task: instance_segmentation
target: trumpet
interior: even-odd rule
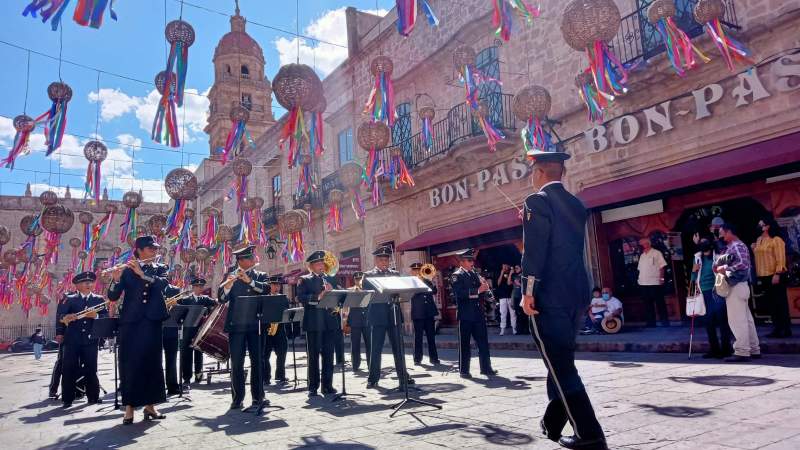
[[[487,281],[484,277],[479,275],[479,277],[481,284],[486,284],[489,288],[488,290],[483,293],[484,297],[485,300],[489,302],[495,302],[496,300],[491,288]]]
[[[168,310],[177,304],[177,302],[187,297],[194,292],[191,290],[183,291],[176,295],[165,299],[165,304]]]
[[[108,302],[104,302],[104,303],[87,308],[77,313],[73,314],[68,314],[63,317],[60,321],[66,325],[67,325],[74,320],[79,320],[84,318],[92,313],[98,313],[103,310],[107,308]],[[74,318],[69,319],[66,317],[74,315]]]
[[[120,269],[127,267],[127,262],[121,263],[101,271],[101,275],[106,275]],[[157,259],[161,257],[158,255],[153,257],[142,260],[138,260],[139,264],[147,263]]]
[[[434,279],[437,273],[436,269],[434,265],[429,263],[426,263],[420,268],[419,277],[426,280],[431,281]]]
[[[244,271],[239,267],[231,273],[225,281],[221,283],[219,287],[225,289],[232,285]],[[252,269],[258,266],[261,263],[256,263],[248,270]]]

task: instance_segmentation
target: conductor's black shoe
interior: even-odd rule
[[[420,360],[414,360],[414,365],[418,365],[417,366],[421,365],[422,361]]]
[[[436,359],[434,359],[430,361],[430,364],[435,365],[439,365],[441,364],[440,360]]]
[[[199,383],[203,379],[203,375],[201,374],[196,374],[194,380],[195,383]]]
[[[103,404],[102,399],[98,398],[93,401],[90,401],[86,402],[90,405],[95,404]]]
[[[605,438],[603,437],[592,439],[582,439],[575,436],[563,436],[557,441],[561,446],[569,449],[592,450],[608,450]]]
[[[232,410],[241,410],[243,406],[242,403],[240,403],[232,402],[229,409]]]
[[[545,424],[544,419],[541,419],[539,423],[540,424],[540,428],[544,436],[545,436],[550,440],[554,442],[558,442],[561,437],[561,433],[551,433],[547,428]]]
[[[322,390],[323,395],[326,395],[335,394],[338,392],[335,388],[331,387],[323,387]]]
[[[308,392],[308,396],[309,398],[318,397],[319,395],[317,391],[315,390]]]
[[[481,371],[481,373],[482,375],[491,376],[497,375],[499,372],[496,370],[491,369],[487,371]]]
[[[368,388],[366,389],[377,389],[378,385],[378,383],[376,382],[368,382],[366,387]]]
[[[279,383],[284,384],[289,382],[288,378],[284,378],[286,377],[282,378],[278,378],[276,381],[276,383]]]
[[[49,394],[49,398],[52,399],[57,399],[59,398],[59,394],[56,392],[50,392]]]
[[[169,397],[173,396],[177,396],[181,394],[180,390],[168,390],[167,395]]]
[[[266,380],[265,378],[264,383],[266,385],[271,385],[271,380]]]
[[[462,372],[461,374],[460,372],[460,377],[466,379],[472,379],[472,375],[470,373],[466,372],[467,373]]]
[[[71,407],[72,405],[72,403],[65,403],[62,405],[62,409],[66,409]]]
[[[407,376],[406,380],[409,385],[415,385],[415,383],[414,379],[409,376]]]

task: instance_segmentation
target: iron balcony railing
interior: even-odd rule
[[[267,228],[273,227],[277,225],[279,216],[284,213],[284,207],[281,205],[274,205],[276,206],[269,207],[263,210],[262,215],[262,221],[263,225]]]
[[[608,44],[624,65],[631,66],[651,58],[665,51],[664,43],[656,28],[647,18],[647,11],[653,0],[638,0],[636,10],[622,19],[618,33]],[[673,21],[692,39],[704,33],[703,25],[694,20],[693,10],[698,0],[676,0],[675,4],[677,11]],[[723,0],[725,13],[722,23],[729,28],[739,29],[734,0]]]
[[[295,209],[303,209],[306,204],[310,204],[313,209],[323,208],[322,194],[319,189],[300,195],[296,194],[298,193],[293,194],[293,203]]]

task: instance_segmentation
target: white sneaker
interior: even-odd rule
[[[505,334],[505,329],[501,329],[499,335],[501,335],[501,336]]]

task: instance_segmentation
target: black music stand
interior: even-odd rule
[[[114,339],[113,354],[114,352],[114,402],[113,409],[118,410],[120,406],[118,399],[118,356],[117,351],[118,345],[117,341],[118,323],[118,318],[99,318],[93,320],[92,335],[96,336],[100,339]]]
[[[424,292],[431,292],[430,288],[417,277],[405,276],[379,277],[369,279],[370,284],[376,289],[378,294],[371,296],[370,303],[387,303],[391,304],[395,336],[400,348],[400,365],[397,369],[399,378],[404,391],[404,399],[392,407],[393,411],[389,417],[393,417],[405,406],[410,403],[414,403],[441,409],[443,406],[409,397],[409,390],[408,375],[405,360],[405,346],[402,334],[400,330],[400,304],[411,300],[412,295]]]
[[[287,296],[283,294],[272,294],[265,297],[261,305],[261,319],[263,324],[269,330],[272,324],[278,323],[279,325],[284,319],[286,311],[288,311],[289,301]],[[262,347],[262,370],[264,366],[263,361],[266,357],[264,349]],[[262,373],[262,377],[267,375]]]
[[[304,307],[297,307],[295,308],[288,309],[284,312],[285,316],[288,315],[288,323],[292,323],[292,332],[291,337],[292,345],[293,367],[293,371],[294,377],[293,382],[294,386],[293,389],[297,389],[298,381],[308,380],[302,379],[298,379],[297,375],[296,358],[295,339],[300,333],[296,333],[295,327],[302,327],[302,323],[304,315]]]
[[[177,369],[179,380],[179,397],[183,399],[184,387],[181,363],[183,360],[184,347],[183,342],[184,327],[197,327],[205,311],[205,307],[198,305],[184,305],[176,304],[169,310],[170,318],[168,323],[175,322],[178,327],[178,335],[179,355]]]

